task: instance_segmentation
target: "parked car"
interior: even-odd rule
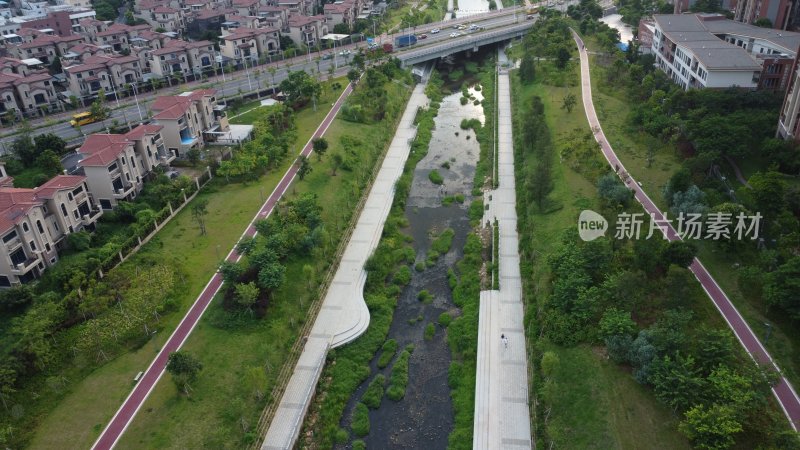
[[[425,34],[420,34],[419,36],[418,34],[418,39],[426,39],[427,37],[427,35]]]
[[[441,31],[440,30],[439,28],[435,28],[430,31],[432,35],[433,34],[437,34]]]
[[[346,56],[351,54],[351,51],[349,50],[344,50],[340,52],[339,51],[339,56]]]
[[[327,53],[322,56],[323,61],[324,60],[328,60],[332,59],[333,55],[332,53]]]
[[[455,32],[454,32],[449,35],[451,38],[455,38],[461,35],[459,34],[461,33]]]
[[[175,179],[179,177],[180,173],[176,170],[171,170],[169,171],[168,171],[164,174],[170,179]]]
[[[467,26],[462,24],[455,26],[455,29],[459,30],[463,30],[467,28]]]

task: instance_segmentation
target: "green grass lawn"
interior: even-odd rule
[[[184,349],[199,357],[205,366],[189,398],[179,395],[167,374],[156,387],[120,442],[118,448],[241,448],[258,436],[251,432],[267,402],[261,395],[269,393],[303,322],[319,281],[328,269],[333,255],[328,253],[321,261],[307,257],[287,265],[286,283],[275,295],[264,319],[245,319],[242,326],[229,326],[231,313],[223,310],[218,301],[214,302],[186,343]],[[388,123],[370,125],[356,124],[336,119],[325,135],[331,146],[322,162],[312,155],[312,172],[302,181],[296,181],[287,193],[288,199],[306,192],[316,193],[322,206],[325,226],[336,244],[351,217],[358,197],[351,184],[366,177],[392,135],[393,125]],[[342,151],[339,138],[345,135],[356,136],[365,143],[359,155],[363,167],[352,171],[339,169],[336,176],[331,176],[330,155]],[[305,264],[314,265],[316,276],[314,280],[307,280],[302,269]],[[409,93],[392,84],[394,98],[405,99]]]
[[[557,388],[552,396],[552,411],[547,427],[548,435],[553,439],[556,448],[604,449],[691,449],[689,442],[676,431],[678,422],[666,407],[654,401],[652,394],[647,388],[638,384],[630,374],[605,357],[601,349],[583,345],[572,348],[552,346],[546,349],[556,352],[559,357],[559,364],[552,377],[557,384]]]
[[[552,378],[556,385],[555,394],[547,400],[552,407],[545,429],[557,448],[667,448],[672,449],[689,448],[688,442],[677,430],[676,420],[654,397],[652,392],[637,383],[630,374],[605,358],[601,351],[585,345],[567,348],[549,345],[538,347],[540,351],[553,351],[559,356],[560,364]],[[523,232],[520,243],[520,251],[523,256],[523,272],[530,270],[532,277],[524,285],[528,314],[536,310],[537,293],[548,281],[548,268],[545,262],[565,229],[576,226],[579,212],[584,209],[595,209],[599,208],[595,186],[584,177],[560,161],[556,155],[553,167],[554,188],[549,197],[563,208],[545,215],[528,214],[526,227],[534,231],[528,236]],[[544,103],[548,125],[553,134],[555,147],[577,128],[589,130],[582,104],[579,100],[571,114],[561,107],[565,95],[570,92],[580,98],[580,86],[557,87],[538,83],[522,87],[515,78],[512,99],[525,101],[534,95],[539,95]],[[528,324],[527,329],[529,345],[538,346],[538,335]],[[542,379],[532,380],[532,392],[541,389]]]
[[[323,88],[322,98],[318,101],[317,113],[323,112],[323,114],[310,114],[298,116],[297,121],[298,131],[298,135],[302,136],[304,132],[310,128],[310,133],[314,131],[330,108],[326,106],[334,102],[348,82],[347,77],[339,77],[328,80],[322,82]],[[261,106],[261,100],[258,100],[246,103],[229,112],[230,123],[235,124],[252,124],[261,114],[266,107]],[[331,85],[338,82],[342,88],[333,92]],[[303,110],[312,113],[313,113],[311,105]]]
[[[126,264],[146,264],[151,260],[162,261],[182,268],[183,282],[177,292],[178,313],[167,314],[161,318],[160,330],[149,343],[137,351],[125,354],[95,370],[91,374],[72,385],[64,398],[50,408],[50,412],[37,428],[31,443],[32,448],[63,448],[65,441],[74,444],[75,448],[88,448],[132,388],[132,379],[138,371],[146,369],[152,359],[216,269],[216,265],[238,239],[253,216],[292,162],[293,158],[287,158],[278,169],[260,178],[257,182],[227,184],[219,178],[198,195],[199,199],[207,199],[209,212],[206,219],[207,235],[201,236],[188,207],[172,220],[160,233]],[[297,114],[298,140],[297,148],[308,140],[313,131],[330,108],[325,102],[315,113],[309,107]],[[67,371],[67,378],[80,376],[80,371]],[[170,383],[159,383],[161,389]]]
[[[597,113],[607,137],[620,159],[634,178],[640,181],[650,197],[662,210],[666,210],[666,202],[663,196],[663,189],[669,179],[681,166],[681,160],[674,145],[663,142],[644,133],[632,129],[627,125],[628,103],[625,93],[602,82],[602,69],[597,67],[598,57],[591,55],[593,94]],[[800,330],[778,310],[767,313],[765,304],[751,301],[743,296],[738,284],[737,267],[752,264],[757,255],[753,249],[736,253],[727,252],[711,242],[698,241],[699,256],[703,263],[763,343],[766,333],[765,321],[771,323],[773,328],[766,346],[771,355],[776,359],[794,385],[800,385]],[[767,163],[757,158],[751,160],[737,161],[745,177],[765,168]],[[721,317],[708,298],[711,307],[709,319],[722,321]],[[648,148],[653,148],[654,162],[648,168],[646,163]],[[734,186],[740,186],[729,167],[723,163],[722,167],[727,170]],[[589,48],[593,46],[591,39],[586,41]]]

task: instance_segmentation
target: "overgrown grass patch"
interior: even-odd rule
[[[386,380],[385,376],[382,374],[378,374],[370,383],[362,396],[361,402],[371,409],[375,409],[379,408],[384,392],[384,387]]]
[[[393,401],[399,401],[404,397],[406,388],[408,383],[408,363],[413,351],[413,345],[408,345],[400,354],[392,367],[391,374],[389,380],[389,384],[386,390],[386,396]]]
[[[383,345],[381,349],[381,353],[378,360],[377,364],[378,368],[384,368],[388,366],[392,359],[393,359],[398,347],[397,342],[393,339],[388,339]]]

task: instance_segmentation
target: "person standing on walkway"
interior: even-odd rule
[[[504,347],[504,348],[508,348],[508,338],[503,334],[501,334],[501,342],[503,343]]]

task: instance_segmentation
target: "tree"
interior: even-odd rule
[[[546,351],[542,356],[540,365],[542,373],[545,378],[551,378],[557,368],[560,364],[560,360],[558,356],[555,352],[551,351]]]
[[[353,68],[352,68],[347,72],[347,77],[350,82],[350,83],[355,84],[358,79],[360,78],[361,74],[357,69]]]
[[[535,80],[535,75],[536,71],[535,66],[535,59],[534,55],[530,52],[525,52],[521,60],[520,65],[519,73],[520,79],[524,84],[529,84]]]
[[[742,431],[742,424],[737,420],[735,411],[731,406],[715,404],[709,407],[702,405],[696,405],[686,412],[684,421],[679,424],[679,430],[688,437],[696,448],[710,450],[720,450],[730,448],[735,442],[734,435]]]
[[[779,173],[774,171],[769,171],[765,173],[759,172],[751,176],[748,182],[752,189],[750,191],[753,201],[750,209],[754,211],[760,211],[767,221],[774,220],[784,208],[786,203],[785,200],[786,184]]]
[[[631,314],[628,312],[613,307],[606,310],[600,321],[600,330],[602,335],[607,338],[612,336],[625,335],[632,335],[636,330],[636,325],[631,318]]]
[[[193,219],[196,221],[200,229],[200,235],[206,235],[205,218],[208,212],[207,208],[208,204],[208,199],[202,199],[196,201],[192,206],[191,211]]]
[[[41,153],[47,150],[51,150],[57,155],[62,155],[66,153],[66,141],[53,133],[47,133],[36,136],[34,139],[35,146],[37,153]]]
[[[316,138],[312,140],[313,150],[317,155],[318,162],[320,161],[329,147],[327,140],[323,137],[319,137],[321,138]]]
[[[687,191],[692,184],[691,172],[687,168],[683,167],[673,174],[664,190],[664,197],[668,204],[668,205],[672,205],[674,193]]]
[[[571,92],[570,91],[563,99],[562,105],[561,107],[562,109],[566,109],[569,114],[570,114],[577,102],[576,100],[576,96]]]
[[[197,164],[199,162],[200,158],[200,153],[199,149],[195,148],[191,148],[186,154],[186,156],[188,160],[193,166]]]
[[[654,361],[652,365],[649,380],[653,386],[656,396],[659,400],[673,408],[673,411],[686,410],[698,402],[705,392],[705,384],[695,363],[694,358],[690,356],[686,357],[676,354],[674,358],[669,356]]]
[[[23,121],[18,134],[11,145],[12,151],[25,166],[29,166],[33,164],[37,156],[37,154],[33,139],[31,137],[32,129],[30,125],[27,121]]]
[[[343,162],[343,158],[341,154],[339,153],[335,153],[334,155],[333,153],[331,160],[332,176],[336,176],[337,169],[341,166]]]
[[[272,82],[271,86],[276,86],[275,80],[275,76],[277,72],[277,68],[273,65],[267,68],[267,72],[270,74]]]
[[[262,265],[258,274],[258,285],[262,288],[270,292],[278,288],[282,285],[285,278],[285,267],[276,260],[275,260]]]
[[[225,283],[233,284],[243,275],[245,271],[245,267],[240,263],[232,262],[226,260],[220,264],[219,271],[222,275],[223,279]]]
[[[260,292],[258,287],[255,282],[251,282],[247,283],[240,283],[235,285],[236,302],[249,309],[254,305],[258,298]]]
[[[132,11],[128,10],[129,11],[126,11],[124,16],[125,18],[125,23],[130,26],[132,26],[136,25],[136,21]]]
[[[693,242],[686,241],[670,241],[662,251],[662,257],[664,266],[667,267],[671,264],[684,268],[686,268],[692,263],[697,252],[697,249]]]
[[[767,274],[763,290],[766,303],[771,307],[779,307],[788,313],[790,317],[796,320],[800,319],[800,296],[797,295],[800,290],[800,256],[794,256],[784,264],[780,266],[773,272]]]
[[[300,156],[297,160],[297,165],[298,167],[297,174],[300,180],[304,180],[305,176],[312,172],[313,168],[312,168],[308,159],[306,156]]]
[[[318,81],[316,80],[307,73],[303,71],[289,72],[289,76],[280,83],[280,89],[287,95],[287,103],[296,107],[301,106],[310,100],[318,98],[321,92],[321,87]]]
[[[170,353],[166,369],[171,375],[176,387],[188,395],[191,388],[190,384],[194,382],[198,374],[203,367],[201,362],[192,355],[183,351],[179,351]]]
[[[557,49],[556,55],[556,67],[563,70],[567,65],[571,57],[570,51],[566,47],[562,46]]]
[[[90,112],[94,118],[98,121],[103,122],[109,117],[111,112],[109,108],[104,104],[105,96],[103,89],[98,92],[98,98],[91,104],[90,108]]]
[[[633,192],[627,188],[615,173],[609,173],[599,178],[597,185],[599,196],[603,199],[610,205],[615,207],[620,206],[627,206],[630,201],[633,197]]]
[[[37,157],[35,164],[37,166],[41,169],[48,178],[60,174],[63,170],[60,159],[57,154],[50,150],[46,150]]]
[[[706,214],[708,207],[706,200],[706,194],[695,185],[691,185],[685,192],[675,192],[672,199],[672,207],[670,211],[675,218],[681,215],[685,217],[690,214]]]

